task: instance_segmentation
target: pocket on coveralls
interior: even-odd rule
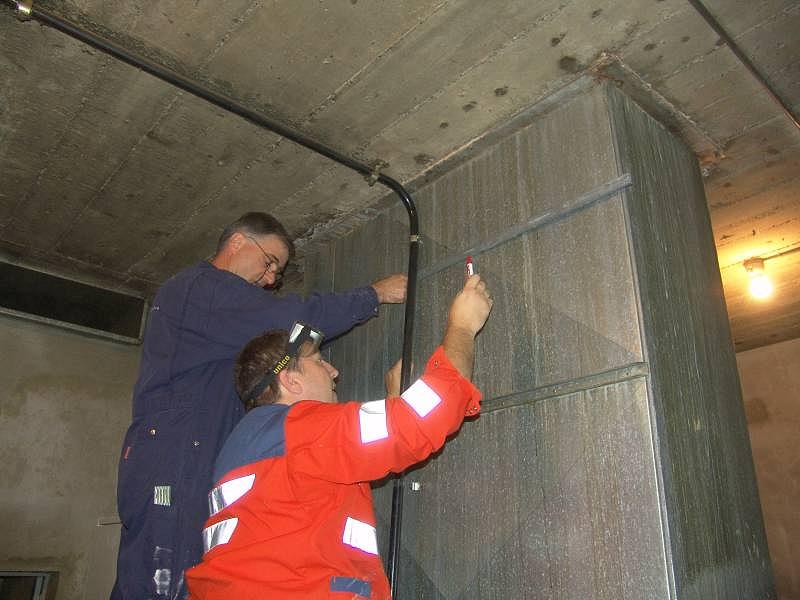
[[[148,514],[159,513],[169,519],[175,499],[173,493],[183,467],[184,452],[191,425],[190,412],[184,407],[159,412],[154,415],[138,419],[137,425],[129,430],[125,440],[119,471],[118,500],[119,516],[124,526],[128,527],[143,520]]]

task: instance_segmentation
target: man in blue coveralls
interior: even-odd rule
[[[206,497],[212,485],[212,468],[219,449],[244,412],[235,390],[233,370],[237,354],[247,341],[269,329],[288,329],[294,321],[303,321],[323,331],[329,339],[378,314],[378,304],[404,302],[407,281],[404,275],[393,275],[367,286],[336,294],[314,294],[304,300],[293,294],[281,298],[261,288],[275,286],[293,253],[293,245],[283,226],[270,214],[255,212],[246,214],[223,230],[214,259],[189,267],[168,280],[156,293],[145,333],[139,375],[133,395],[133,421],[124,439],[118,474],[118,510],[122,523],[116,580],[111,600],[182,599],[186,594],[183,572],[202,559],[202,529],[208,510]]]

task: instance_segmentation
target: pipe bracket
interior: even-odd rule
[[[380,177],[381,173],[380,172],[379,167],[375,167],[369,175],[365,175],[365,179],[370,187],[374,186],[378,181]]]
[[[16,0],[16,9],[15,13],[17,17],[20,21],[27,21],[32,18],[33,4],[33,0]]]

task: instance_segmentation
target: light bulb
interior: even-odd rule
[[[752,296],[758,299],[764,299],[772,295],[773,287],[771,282],[765,273],[764,263],[764,259],[759,257],[753,257],[744,261],[743,265],[747,272],[750,279],[750,284],[749,289]]]
[[[764,299],[770,296],[773,291],[773,286],[770,280],[765,274],[761,273],[752,277],[750,283],[749,289],[752,296],[758,299]]]

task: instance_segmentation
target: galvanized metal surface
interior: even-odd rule
[[[646,363],[633,363],[633,364],[580,378],[562,382],[551,385],[538,387],[504,396],[497,396],[483,400],[481,413],[485,415],[490,412],[562,396],[592,389],[648,375],[650,370]]]
[[[427,514],[443,510],[451,519],[432,527],[414,526],[404,537],[400,598],[440,597],[525,597],[528,591],[557,589],[568,580],[576,582],[573,591],[592,588],[618,590],[627,585],[619,567],[604,566],[606,550],[596,552],[600,575],[580,576],[577,556],[591,545],[593,527],[617,532],[615,539],[596,543],[613,545],[621,553],[620,533],[629,526],[650,528],[646,555],[656,558],[636,576],[645,580],[664,580],[657,519],[638,518],[623,524],[618,494],[607,494],[602,479],[629,472],[609,465],[593,467],[596,500],[576,504],[570,511],[562,501],[555,502],[565,522],[583,523],[569,552],[549,563],[541,554],[543,548],[560,546],[556,528],[543,525],[552,515],[535,507],[535,498],[557,493],[550,486],[586,486],[587,473],[576,484],[570,466],[545,459],[553,428],[573,428],[574,398],[590,405],[591,391],[567,395],[575,389],[560,386],[610,372],[630,381],[631,374],[621,372],[643,361],[623,210],[619,193],[585,208],[580,201],[618,179],[603,95],[596,92],[549,114],[421,190],[416,199],[423,227],[422,268],[476,245],[487,244],[519,223],[547,215],[549,224],[476,256],[477,269],[489,283],[496,300],[492,316],[478,342],[476,382],[485,394],[487,409],[495,398],[539,398],[545,389],[562,389],[560,397],[486,415],[477,422],[492,434],[466,437],[443,451],[452,461],[448,476],[467,485],[478,477],[491,495],[469,493],[470,514],[493,515],[509,487],[522,486],[518,497],[507,499],[509,536],[518,520],[538,519],[541,544],[519,546],[520,537],[496,535],[493,552],[480,552],[473,517],[435,499],[447,492],[427,483],[430,476],[423,469],[421,490],[407,498],[410,503],[433,502],[420,510]],[[399,210],[390,210],[375,221],[334,244],[321,259],[321,265],[334,264],[332,281],[323,267],[307,264],[307,286],[345,288],[402,268],[401,253],[406,228]],[[382,396],[382,373],[399,353],[399,311],[389,309],[381,320],[373,321],[333,345],[331,357],[341,372],[340,398],[371,399]],[[448,302],[462,284],[463,265],[456,263],[421,280],[419,289],[416,373],[442,337]],[[646,423],[636,425],[598,405],[597,409],[581,409],[585,426],[608,417],[646,442],[632,453],[645,458],[650,437]],[[659,513],[652,472],[637,470],[637,477],[650,482],[651,490],[624,509]],[[527,451],[522,458],[499,449],[517,439],[539,444],[538,459]],[[504,574],[497,571],[497,552],[521,552]],[[388,519],[388,494],[376,491],[378,518]],[[488,573],[470,584],[459,568],[471,561],[470,571]],[[474,452],[486,457],[483,473],[467,467]],[[538,406],[552,407],[547,428],[537,418]],[[517,570],[522,565],[550,565],[527,575]],[[575,570],[561,582],[560,568],[573,561]],[[468,530],[470,543],[447,543]],[[549,471],[548,483],[539,483],[541,470]],[[606,379],[592,385],[625,385]],[[576,440],[563,438],[564,447],[572,448]],[[427,564],[430,554],[436,555],[435,567]],[[531,422],[539,423],[537,440]],[[499,460],[506,466],[499,472],[495,465]],[[494,528],[488,519],[483,528]]]
[[[404,598],[556,599],[620,599],[665,598],[667,590],[661,548],[656,489],[650,441],[645,379],[639,379],[500,411],[466,424],[440,455],[411,476],[422,483],[419,494],[408,494],[404,527],[404,547],[415,560],[408,562],[401,581]]]
[[[609,87],[609,103],[621,169],[630,171],[637,184],[625,191],[644,324],[643,335],[651,371],[658,453],[664,485],[663,500],[668,522],[676,598],[691,600],[768,598],[775,597],[735,359],[700,173],[690,152],[619,92]]]
[[[627,173],[614,137],[633,133],[612,128],[606,90],[600,87],[541,116],[538,120],[423,188],[416,196],[423,238],[420,266],[424,269],[498,237],[518,223],[560,210],[564,217],[483,253],[475,265],[491,286],[496,306],[478,341],[475,380],[484,393],[487,412],[447,444],[442,453],[408,478],[421,484],[418,491],[407,494],[398,600],[429,598],[672,598],[668,552],[689,552],[694,578],[679,576],[678,594],[719,590],[729,565],[717,562],[705,569],[695,560],[700,550],[713,559],[721,539],[728,555],[767,551],[765,546],[746,545],[744,538],[760,517],[726,498],[733,490],[705,480],[712,473],[692,470],[703,461],[727,474],[726,485],[750,486],[744,495],[754,496],[753,482],[731,470],[746,456],[735,426],[730,436],[721,425],[709,429],[714,439],[690,433],[696,421],[680,422],[682,412],[662,409],[678,394],[697,395],[680,401],[709,417],[719,411],[727,428],[738,408],[732,350],[710,350],[725,341],[719,334],[719,277],[713,283],[714,259],[688,271],[704,275],[673,282],[673,268],[651,263],[647,253],[632,255],[629,235],[644,213],[627,214],[631,203],[642,197],[659,204],[662,182],[647,177],[647,169],[664,169],[662,176],[672,180],[697,171],[693,162],[660,163],[645,151],[631,174],[637,192],[617,195],[579,211],[569,210],[576,200]],[[307,285],[342,289],[403,268],[406,228],[401,208],[388,211],[345,238],[331,244],[316,266],[307,260]],[[332,345],[331,359],[341,372],[340,398],[372,399],[384,396],[382,374],[400,353],[401,310],[383,307],[382,316]],[[462,264],[453,263],[420,281],[415,369],[418,374],[443,333],[448,303],[463,282]],[[695,260],[695,248],[713,248],[701,200],[694,212],[672,215],[652,233],[652,244],[684,267]],[[666,318],[682,282],[699,297],[712,296],[701,307],[678,302]],[[380,486],[374,491],[379,527],[388,520],[390,492]],[[669,546],[667,522],[696,542]],[[661,370],[661,384],[650,388],[648,372],[655,360]],[[684,376],[700,359],[716,376],[698,371],[694,380]],[[653,287],[640,304],[638,288],[662,279],[666,288]],[[662,445],[673,437],[682,442],[669,449],[687,456],[675,459]],[[746,577],[753,565],[734,561]],[[712,593],[677,598],[726,598]],[[659,497],[666,477],[670,498]],[[733,577],[727,577],[742,590],[753,590]],[[694,535],[684,529],[689,522],[698,528]],[[684,328],[677,325],[683,317],[692,317]],[[655,134],[650,144],[666,143]],[[658,329],[672,326],[672,337]],[[656,423],[668,432],[652,431]]]
[[[569,217],[571,213],[580,211],[614,197],[620,191],[631,185],[632,181],[629,175],[625,174],[583,195],[570,203],[570,207],[538,215],[503,232],[496,238],[471,247],[465,251],[444,258],[419,273],[419,278],[424,279],[435,275],[441,271],[458,263],[463,263],[465,259],[479,256],[524,235],[528,234]]]

